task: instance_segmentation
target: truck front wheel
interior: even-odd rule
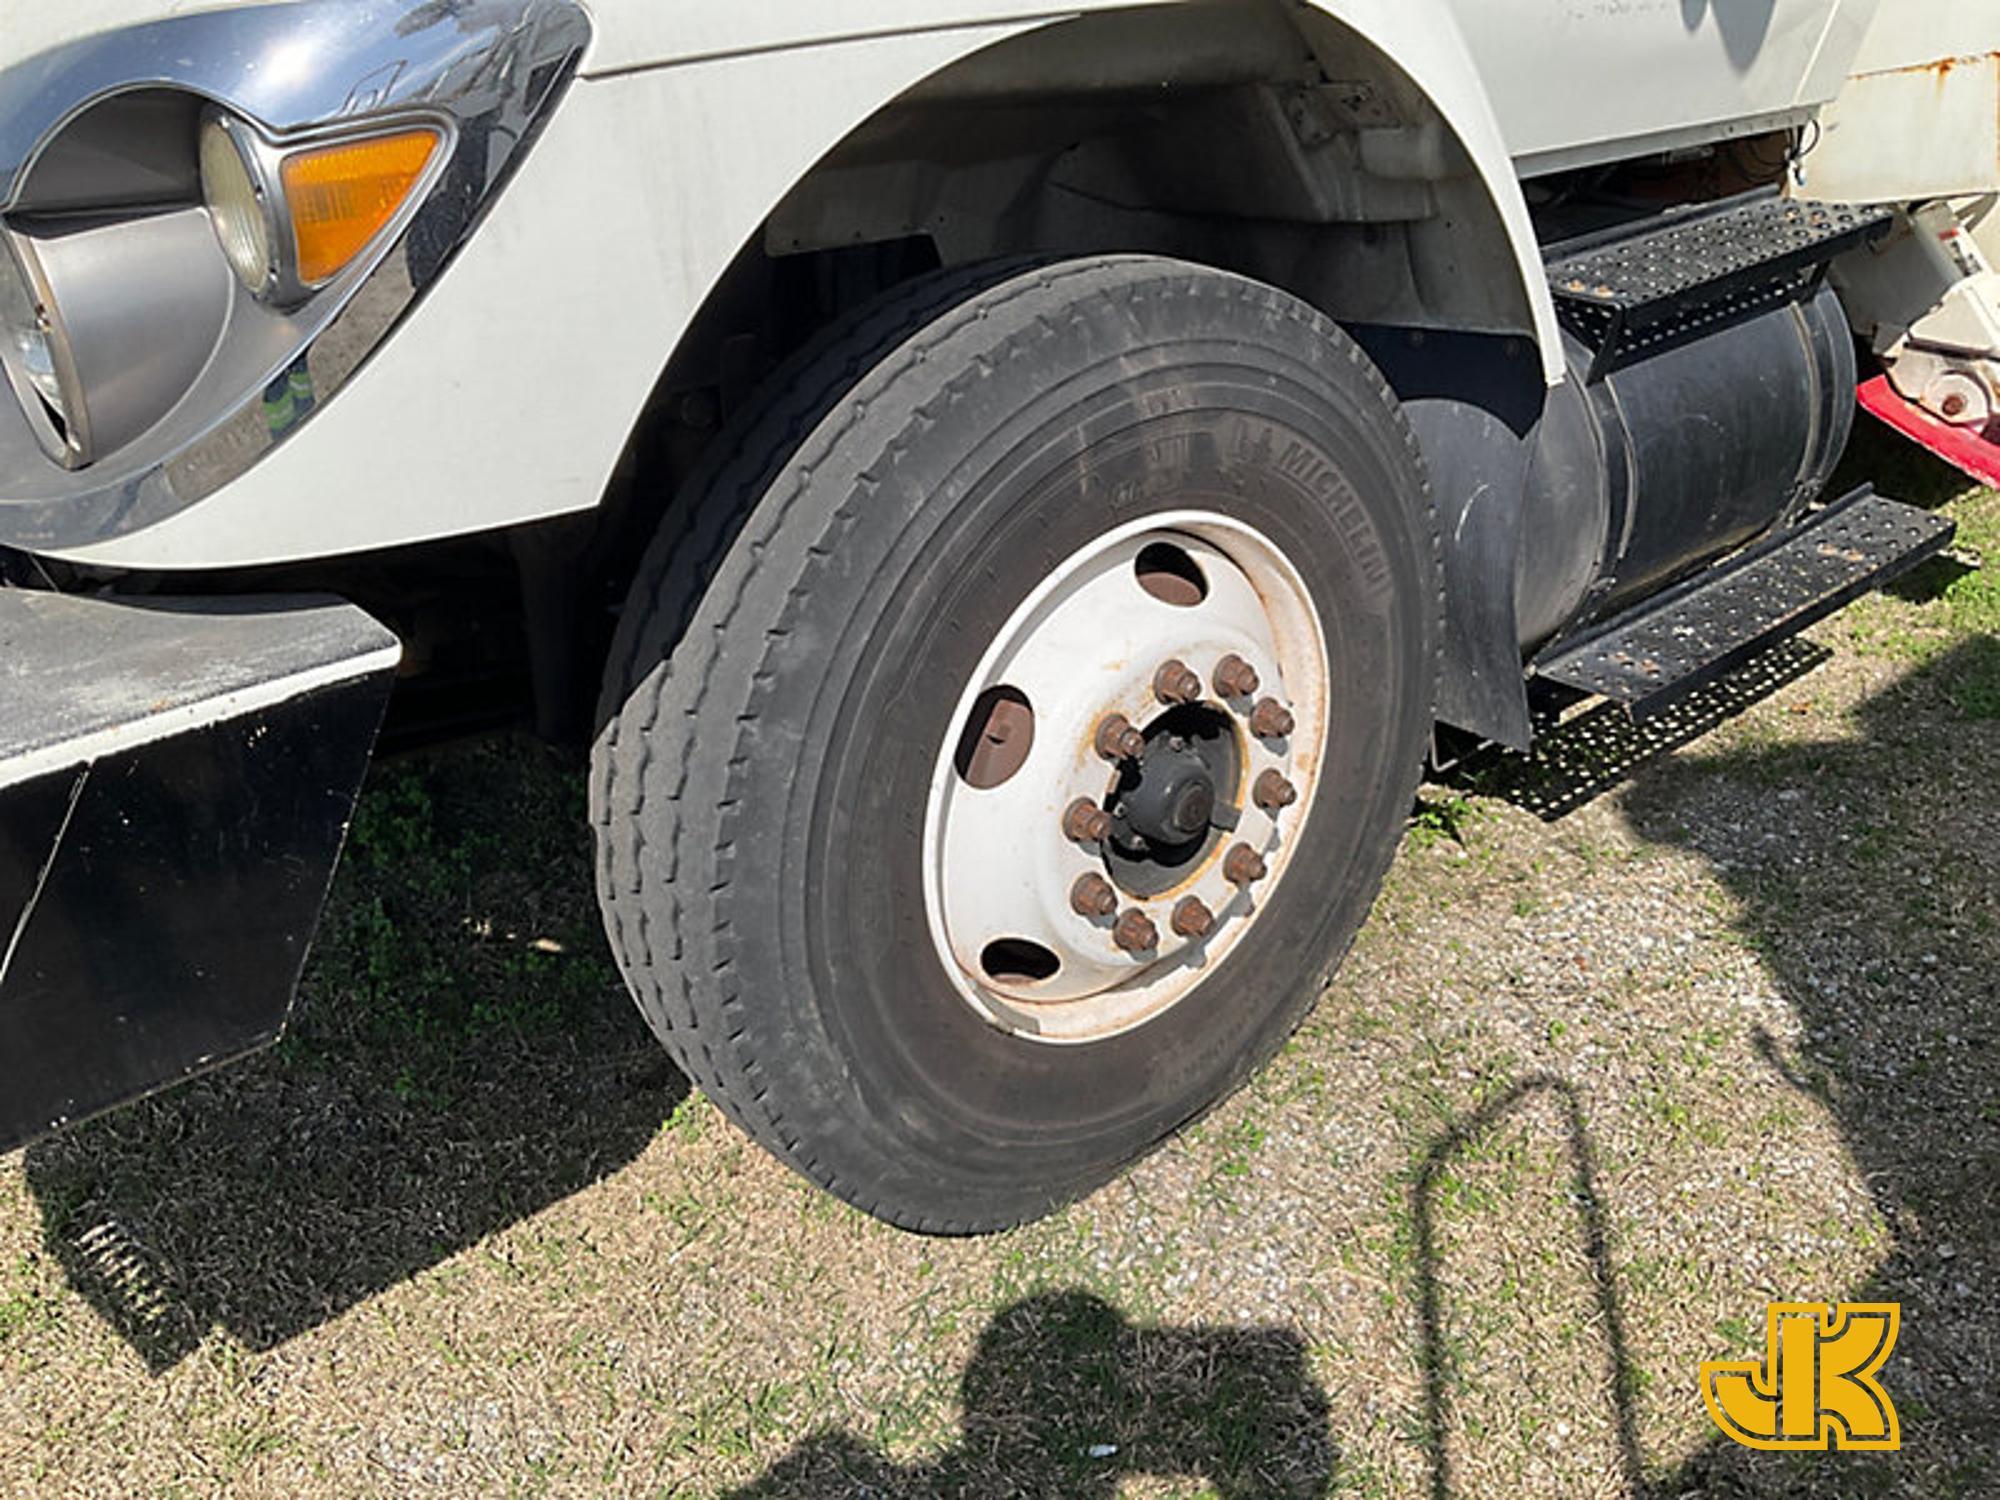
[[[927,1232],[974,1232],[1018,1224],[1088,1191],[1237,1085],[1284,1041],[1352,940],[1392,856],[1431,726],[1441,595],[1434,520],[1411,437],[1379,375],[1339,329],[1286,293],[1230,275],[1160,259],[1117,256],[1009,272],[950,273],[907,287],[802,353],[717,445],[683,519],[666,530],[642,565],[612,654],[592,775],[601,898],[614,949],[645,1016],[688,1075],[752,1136],[813,1181],[888,1222]]]

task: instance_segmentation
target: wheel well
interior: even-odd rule
[[[1173,6],[1091,14],[1031,31],[966,58],[921,83],[856,127],[794,185],[740,251],[678,343],[634,433],[600,512],[598,557],[612,573],[659,524],[671,524],[672,498],[713,434],[785,356],[854,305],[924,271],[1003,255],[1070,256],[1120,251],[1168,254],[1279,285],[1344,322],[1530,334],[1535,324],[1499,211],[1478,171],[1434,104],[1387,55],[1324,13],[1269,0],[1189,0]]]

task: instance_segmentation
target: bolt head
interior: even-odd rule
[[[1170,922],[1175,933],[1185,938],[1197,940],[1208,935],[1215,927],[1215,918],[1210,909],[1197,897],[1189,896],[1176,903]]]
[[[1163,663],[1156,673],[1153,685],[1156,696],[1163,702],[1171,705],[1196,702],[1201,698],[1203,689],[1200,677],[1180,659],[1174,658]]]
[[[1272,769],[1261,773],[1253,787],[1253,797],[1257,805],[1268,813],[1274,813],[1295,803],[1298,799],[1298,791],[1295,785],[1279,771]]]
[[[1111,818],[1101,807],[1087,799],[1078,799],[1069,806],[1063,817],[1063,829],[1066,836],[1074,842],[1085,844],[1100,844],[1111,832]]]
[[[1268,872],[1268,866],[1262,854],[1249,844],[1239,843],[1231,848],[1224,860],[1223,871],[1225,878],[1238,887],[1247,887],[1264,878]]]
[[[1259,675],[1249,663],[1239,656],[1232,653],[1223,657],[1216,667],[1211,679],[1217,696],[1227,699],[1254,697],[1262,684]]]
[[[1089,918],[1100,918],[1112,915],[1118,908],[1118,896],[1114,887],[1101,874],[1087,873],[1074,882],[1070,895],[1071,906],[1079,915]]]
[[[1113,941],[1120,950],[1133,955],[1143,954],[1157,948],[1159,940],[1158,928],[1145,912],[1135,907],[1122,912],[1113,930]]]
[[[1122,714],[1108,715],[1099,725],[1094,736],[1094,748],[1101,758],[1114,763],[1135,758],[1145,751],[1146,737]]]
[[[1289,736],[1297,725],[1292,713],[1276,700],[1267,697],[1256,704],[1249,717],[1249,724],[1253,733],[1260,738],[1276,739]]]

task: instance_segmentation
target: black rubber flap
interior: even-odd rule
[[[399,652],[394,637],[352,607],[326,600],[144,605],[0,590],[0,1151],[254,1049],[282,1032],[380,724]]]

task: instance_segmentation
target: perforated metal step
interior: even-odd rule
[[[1637,232],[1628,227],[1554,247],[1547,271],[1561,322],[1593,352],[1592,379],[1727,321],[1812,294],[1831,259],[1887,232],[1894,218],[1888,209],[1793,202],[1762,194],[1661,217]]]
[[[1534,663],[1538,676],[1616,701],[1639,713],[1657,711],[1946,548],[1956,532],[1954,521],[1883,497],[1866,487],[1823,509],[1795,530],[1759,545],[1647,603],[1581,639],[1562,643]]]

